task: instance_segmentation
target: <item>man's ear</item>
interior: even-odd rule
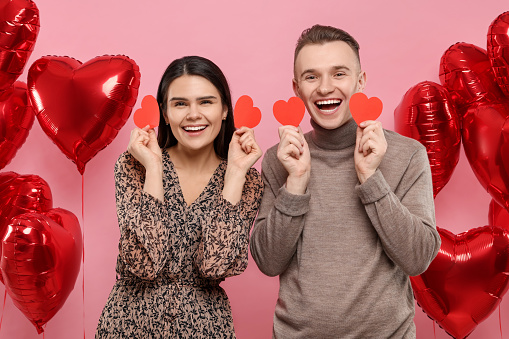
[[[364,71],[362,71],[359,73],[358,84],[358,92],[362,92],[364,89],[365,88],[367,79],[366,74]]]
[[[296,96],[300,98],[301,98],[299,88],[299,86],[297,81],[294,77],[292,80],[292,84],[293,90]]]

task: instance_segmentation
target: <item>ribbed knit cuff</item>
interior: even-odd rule
[[[277,210],[284,214],[294,217],[299,216],[306,214],[309,210],[310,194],[308,190],[302,195],[298,194],[293,194],[287,191],[286,186],[284,186],[279,189],[278,195],[274,203]]]
[[[390,192],[390,188],[383,175],[378,168],[375,173],[371,176],[362,184],[356,185],[355,189],[362,203],[366,205],[378,201]]]

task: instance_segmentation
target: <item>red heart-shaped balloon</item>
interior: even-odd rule
[[[141,108],[136,110],[134,114],[133,118],[135,125],[141,129],[148,125],[152,128],[159,126],[159,119],[160,115],[159,110],[159,106],[155,97],[151,95],[146,95],[143,99],[141,103]]]
[[[505,229],[509,232],[509,212],[505,208],[498,204],[495,200],[491,200],[489,207],[488,218],[490,226],[496,226]]]
[[[26,213],[13,218],[8,226],[7,232],[2,241],[2,248],[3,254],[0,260],[0,267],[4,280],[6,288],[14,303],[34,325],[39,333],[43,332],[42,326],[54,316],[63,305],[73,289],[80,269],[82,249],[82,242],[80,226],[78,220],[71,212],[61,209],[54,209],[45,213]]]
[[[488,57],[485,51],[473,45],[463,43],[459,43],[450,47],[442,56],[440,78],[443,84],[452,95],[457,107],[461,107],[462,113],[462,140],[466,155],[471,167],[480,183],[497,202],[509,210],[509,102],[499,88],[495,80]]]
[[[455,338],[465,338],[475,329],[477,325],[491,314],[501,301],[508,288],[509,276],[509,233],[500,228],[487,226],[478,228],[456,235],[444,229],[438,229],[442,240],[440,251],[427,270],[419,276],[411,278],[415,298],[420,307],[444,329]]]
[[[2,93],[0,97],[0,169],[4,168],[13,158],[18,150],[24,143],[33,124],[34,118],[34,113],[28,95],[26,84],[17,81],[12,87]]]
[[[459,160],[461,141],[461,137],[459,117],[447,91],[440,85],[426,80],[414,86],[407,91],[394,112],[395,130],[401,134],[419,141],[426,147],[432,173],[434,196],[447,184]]]
[[[105,56],[97,57],[83,64],[77,60],[67,57],[46,56],[34,62],[28,73],[28,87],[37,118],[43,130],[47,134],[66,156],[76,163],[79,172],[83,174],[87,162],[114,139],[127,120],[136,101],[140,79],[140,75],[138,67],[134,61],[124,56]]]
[[[32,52],[39,30],[39,12],[35,4],[29,0],[2,0],[0,3],[0,92],[8,89],[16,80],[23,71],[25,65]]]
[[[247,95],[242,95],[237,101],[235,105],[234,112],[234,123],[236,128],[241,128],[239,127],[245,126],[249,128],[254,128],[260,123],[261,119],[261,112],[259,108],[254,106],[253,101],[251,97]]]
[[[14,172],[4,172],[0,174],[0,239],[2,239],[7,230],[7,226],[13,217],[24,213],[33,212],[44,212],[49,211],[52,207],[52,196],[50,188],[46,181],[36,175],[20,175]],[[0,245],[0,257],[2,256],[1,247]]]
[[[383,108],[383,103],[379,98],[375,97],[368,98],[364,93],[359,92],[354,94],[350,97],[349,104],[350,111],[354,120],[355,120],[358,126],[362,122],[368,120],[375,120],[379,117],[382,112]]]
[[[296,97],[291,97],[287,102],[283,100],[279,100],[274,103],[273,108],[273,112],[274,116],[278,122],[284,126],[287,125],[291,125],[297,127],[299,126],[304,116],[305,112],[305,106],[303,102],[300,98]]]
[[[488,31],[487,51],[497,82],[499,86],[506,96],[509,96],[509,11],[498,16],[491,24]]]

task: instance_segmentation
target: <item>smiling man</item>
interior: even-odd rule
[[[295,50],[293,87],[296,95],[303,100],[311,117],[312,131],[304,135],[299,127],[285,126],[279,128],[280,143],[267,151],[261,168],[266,189],[251,238],[251,253],[261,271],[270,276],[280,276],[280,289],[275,311],[273,338],[415,338],[414,303],[409,277],[424,272],[440,248],[440,237],[436,230],[431,173],[425,148],[418,142],[383,129],[380,122],[367,121],[357,126],[349,111],[349,100],[354,93],[362,91],[366,84],[366,75],[361,68],[358,42],[347,33],[334,27],[316,25],[302,33]]]

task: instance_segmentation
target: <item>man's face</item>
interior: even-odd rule
[[[360,66],[356,55],[350,46],[342,40],[323,44],[312,44],[304,46],[298,54],[295,61],[293,87],[295,94],[303,100],[310,115],[317,124],[326,129],[336,129],[352,118],[349,108],[350,97],[355,93],[364,90],[366,78],[365,73],[360,70]]]

